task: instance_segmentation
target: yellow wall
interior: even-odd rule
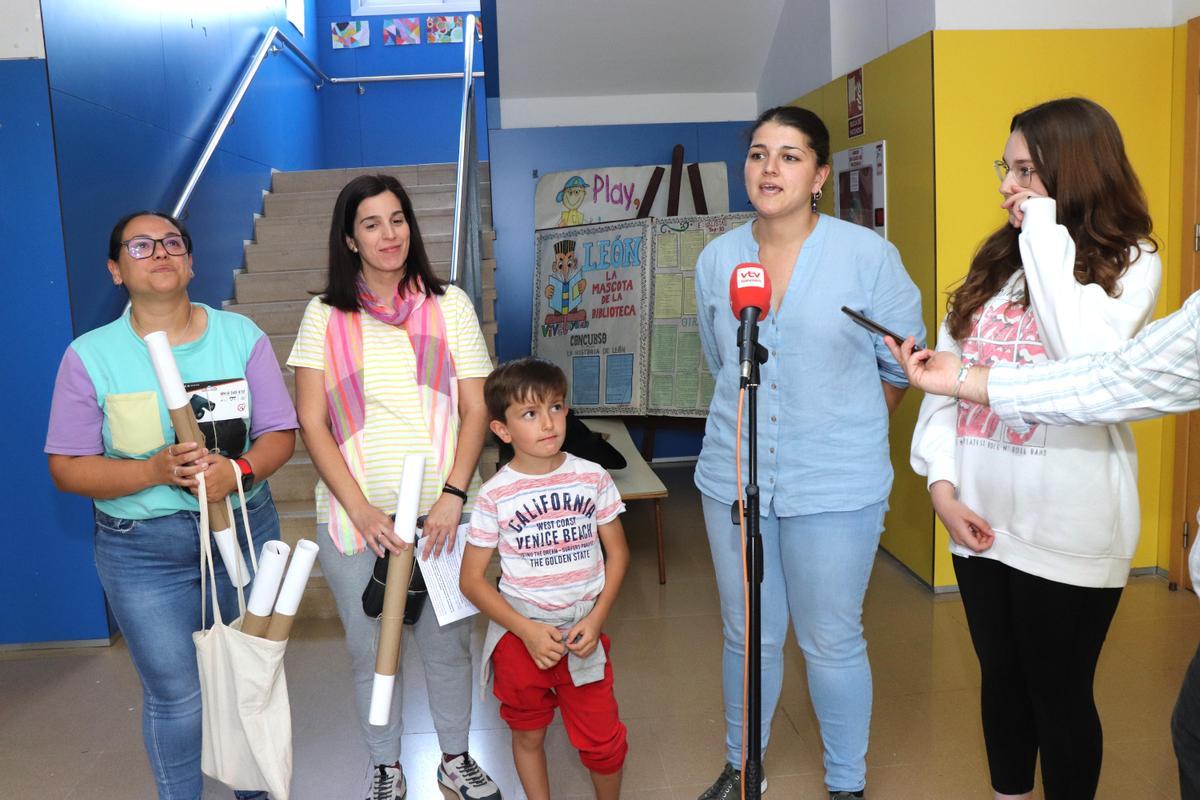
[[[934,301],[934,251],[933,138],[933,109],[932,34],[925,34],[864,66],[865,132],[851,143],[848,137],[845,78],[838,79],[793,102],[818,113],[830,129],[832,152],[883,139],[887,141],[888,238],[896,245],[913,280],[921,290],[927,329],[932,325]],[[933,583],[933,556],[930,532],[934,517],[923,478],[914,474],[909,465],[909,447],[920,401],[918,393],[910,391],[892,419],[892,458],[895,480],[882,544],[927,583]],[[833,214],[833,193],[831,187],[820,203],[821,212]]]
[[[1171,29],[1128,29],[1120,30],[1002,31],[938,31],[934,33],[937,263],[937,288],[942,297],[938,315],[944,314],[944,292],[965,275],[975,246],[1005,220],[991,163],[1002,154],[1011,115],[1027,107],[1059,96],[1084,95],[1104,105],[1115,117],[1124,135],[1127,152],[1142,182],[1163,248],[1165,277],[1158,313],[1178,306],[1178,269],[1171,252],[1178,219],[1172,219],[1171,167],[1173,94],[1173,53],[1177,33]],[[1159,540],[1169,529],[1174,427],[1158,420],[1134,425],[1139,453],[1139,488],[1142,505],[1142,536],[1133,567],[1152,567],[1160,564]],[[943,527],[938,523],[935,549],[935,587],[955,584]]]
[[[887,139],[889,237],[896,245],[921,293],[931,338],[944,312],[947,291],[965,275],[975,247],[1005,219],[991,162],[1002,154],[1012,114],[1055,96],[1082,95],[1100,102],[1114,115],[1124,135],[1127,151],[1145,189],[1164,261],[1164,280],[1156,317],[1179,307],[1179,264],[1175,254],[1181,225],[1182,136],[1171,133],[1182,129],[1187,26],[1171,29],[1019,31],[939,31],[926,34],[864,66],[866,130],[853,144]],[[912,391],[893,420],[892,449],[896,480],[883,545],[919,576],[937,588],[955,585],[945,530],[932,514],[923,480],[907,464],[910,440],[920,396]],[[1157,420],[1134,424],[1139,453],[1142,535],[1133,567],[1167,567],[1174,453],[1174,420]],[[830,127],[833,151],[847,148],[845,81],[843,76],[793,102],[818,112]],[[823,212],[833,213],[831,195],[822,200]]]

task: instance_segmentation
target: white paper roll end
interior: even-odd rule
[[[297,611],[319,549],[317,544],[310,540],[302,539],[297,542],[274,607],[275,612],[294,616]]]
[[[398,493],[394,524],[394,533],[403,541],[410,544],[414,543],[416,535],[416,520],[418,515],[425,468],[425,456],[421,454],[409,454],[404,457],[403,471],[400,488]]]
[[[154,331],[144,337],[165,403],[168,409],[178,409],[188,404],[187,395],[165,331]]]
[[[290,547],[284,542],[273,540],[264,545],[259,558],[259,569],[247,605],[248,612],[261,617],[270,617],[283,576]]]
[[[229,578],[234,587],[243,587],[249,583],[252,577],[240,550],[237,546],[233,528],[211,532],[216,543]],[[238,580],[238,572],[240,566],[241,581]]]
[[[389,724],[395,680],[395,676],[382,675],[377,673],[374,676],[368,720],[372,726],[384,726]]]

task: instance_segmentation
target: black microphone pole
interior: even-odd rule
[[[744,797],[748,800],[759,800],[762,775],[761,714],[761,585],[763,577],[763,549],[760,528],[760,500],[757,479],[757,391],[760,380],[759,365],[767,361],[767,350],[757,343],[757,325],[753,323],[744,329],[739,327],[738,344],[742,349],[744,331],[748,331],[750,360],[748,376],[742,380],[747,390],[748,434],[748,477],[744,497],[746,576],[748,584],[747,637],[747,696],[746,723],[743,735],[746,752],[746,761],[743,774]]]

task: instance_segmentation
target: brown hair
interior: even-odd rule
[[[1046,102],[1014,115],[1009,130],[1023,133],[1036,171],[1050,196],[1056,200],[1058,222],[1066,227],[1076,247],[1074,276],[1081,285],[1098,284],[1110,297],[1119,295],[1118,282],[1131,263],[1131,249],[1141,246],[1153,253],[1158,248],[1151,238],[1152,224],[1142,187],[1129,162],[1117,124],[1103,107],[1084,98],[1065,98]],[[950,334],[959,341],[969,335],[974,325],[974,315],[1022,265],[1018,241],[1019,231],[1006,222],[979,246],[963,283],[950,294],[947,323]],[[1028,304],[1027,296],[1018,302]]]
[[[559,396],[566,397],[568,382],[563,370],[551,362],[532,357],[527,357],[505,363],[491,372],[484,384],[484,399],[491,420],[506,422],[506,410],[510,405],[531,399],[540,400]]]

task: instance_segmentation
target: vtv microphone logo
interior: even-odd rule
[[[743,266],[736,269],[736,284],[737,288],[765,288],[765,270],[757,266]]]

